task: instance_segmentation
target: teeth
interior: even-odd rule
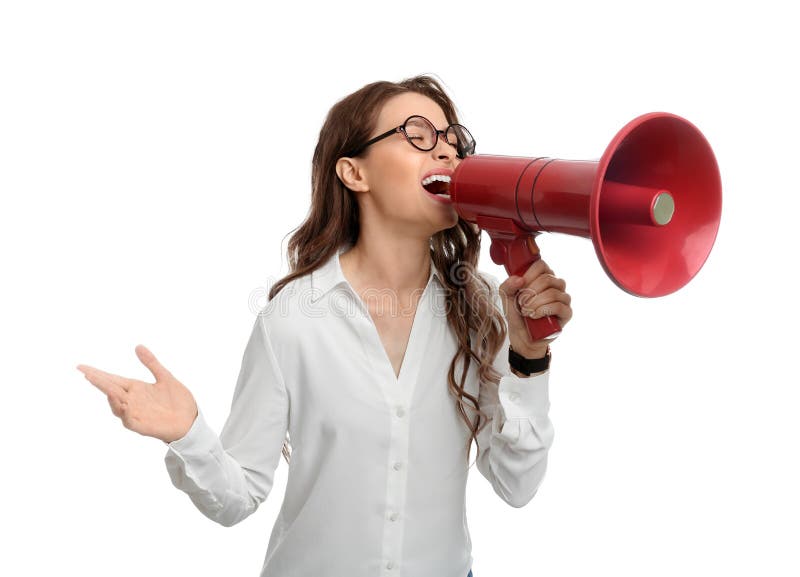
[[[436,174],[428,177],[423,180],[421,184],[425,186],[435,181],[439,181],[448,183],[452,182],[450,176],[440,174]]]

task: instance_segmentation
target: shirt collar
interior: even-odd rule
[[[341,247],[320,267],[312,271],[311,276],[311,302],[316,302],[331,290],[340,285],[348,285],[348,282],[342,271],[339,259],[340,255],[351,247],[346,245]],[[435,277],[440,286],[444,286],[440,272],[431,259],[430,273],[428,280],[429,285]]]

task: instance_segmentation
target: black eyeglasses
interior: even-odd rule
[[[476,143],[470,132],[461,124],[451,124],[444,130],[437,130],[433,124],[423,116],[412,115],[403,124],[371,139],[362,145],[354,149],[345,156],[352,157],[356,156],[369,146],[397,132],[401,132],[412,146],[422,151],[431,151],[436,145],[440,134],[444,137],[445,141],[456,148],[456,156],[461,159],[474,153]]]

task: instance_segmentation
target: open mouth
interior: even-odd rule
[[[421,184],[426,191],[432,194],[443,196],[450,199],[449,190],[451,180],[450,176],[446,175],[436,174],[437,175],[432,175],[424,179]]]

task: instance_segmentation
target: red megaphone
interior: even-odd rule
[[[473,155],[462,160],[452,175],[449,193],[454,207],[461,217],[487,231],[491,239],[490,255],[495,264],[504,265],[509,275],[522,275],[540,256],[534,237],[545,230],[592,238],[598,258],[609,277],[623,290],[640,297],[658,297],[674,292],[690,281],[705,263],[717,235],[721,211],[721,178],[713,151],[701,132],[688,121],[670,113],[649,113],[636,118],[620,129],[598,162],[488,155]],[[555,316],[525,320],[532,340],[552,338],[562,330]]]

